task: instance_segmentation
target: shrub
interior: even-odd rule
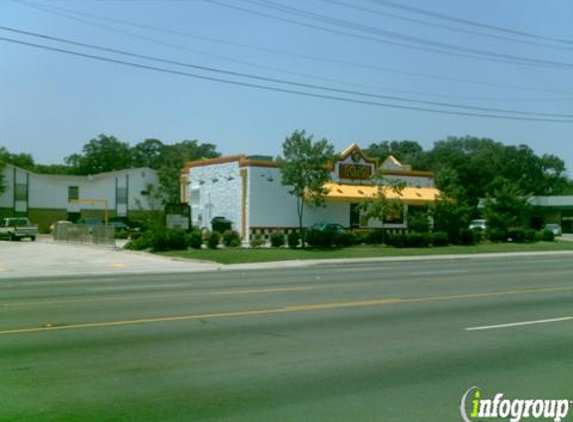
[[[200,249],[202,248],[203,240],[202,235],[200,231],[195,230],[193,231],[187,235],[187,242],[188,246],[194,249]]]
[[[285,242],[285,236],[283,232],[275,232],[271,234],[270,239],[271,246],[277,248],[284,246]]]
[[[151,241],[153,233],[149,231],[139,233],[123,247],[130,250],[143,250],[151,248]]]
[[[187,243],[186,236],[184,232],[179,230],[159,230],[154,232],[151,238],[151,247],[153,251],[181,250],[187,249]]]
[[[525,242],[530,243],[535,242],[536,240],[536,231],[532,229],[526,229],[524,234],[525,240]]]
[[[371,245],[381,244],[384,243],[385,238],[385,234],[383,230],[378,230],[372,229],[367,231],[364,239],[364,243]]]
[[[287,236],[287,241],[289,248],[296,248],[299,246],[300,242],[300,235],[298,232],[294,231]]]
[[[217,249],[218,246],[220,241],[220,236],[219,232],[213,231],[212,233],[211,231],[207,240],[207,244],[208,248],[213,249]]]
[[[524,243],[525,241],[525,230],[520,228],[513,228],[509,230],[508,231],[508,238],[510,238],[513,242],[518,243]]]
[[[506,231],[502,229],[492,228],[493,229],[488,229],[486,233],[488,238],[491,242],[505,242],[507,239],[507,233]]]
[[[263,239],[257,237],[251,240],[250,243],[251,248],[262,248],[266,243],[267,242]]]
[[[312,247],[324,248],[328,248],[332,246],[335,233],[333,232],[323,231],[312,229],[307,232],[305,240],[308,245]]]
[[[475,235],[473,230],[467,229],[461,229],[459,232],[459,243],[462,245],[475,245],[476,241]]]
[[[354,243],[354,244],[358,245],[367,243],[366,242],[366,238],[368,234],[368,231],[357,229],[358,230],[354,230],[350,233],[353,235]]]
[[[390,235],[389,235],[386,243],[391,246],[399,248],[406,247],[407,245],[406,236],[403,234],[392,234]]]
[[[542,241],[553,242],[555,239],[554,233],[550,230],[549,230],[546,229],[541,231],[541,239]]]
[[[436,247],[447,246],[449,243],[448,233],[439,231],[437,232],[433,232],[431,235],[431,241],[432,245]]]
[[[424,233],[411,232],[405,235],[405,242],[407,247],[425,247],[429,246],[430,242],[430,236]]]
[[[356,243],[355,242],[355,238],[352,232],[336,232],[333,238],[333,242],[336,246],[341,247],[346,247],[351,246]]]
[[[223,244],[227,247],[236,247],[240,246],[241,242],[240,236],[238,232],[231,230],[227,230],[223,233],[222,238]]]

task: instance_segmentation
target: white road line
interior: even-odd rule
[[[161,284],[159,285],[141,285],[121,286],[99,287],[90,288],[86,288],[87,291],[110,291],[125,290],[148,289],[159,289],[167,287],[176,287],[189,286],[189,284]]]
[[[469,273],[469,270],[438,270],[434,271],[429,271],[411,272],[410,275],[443,275],[454,274]]]
[[[532,325],[561,322],[573,320],[573,316],[565,317],[549,319],[530,321],[502,324],[486,326],[475,327],[465,328],[465,331],[478,331],[483,330],[498,329],[516,327]]]

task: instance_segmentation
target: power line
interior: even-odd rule
[[[524,117],[494,114],[475,113],[410,106],[388,103],[384,103],[345,97],[307,92],[303,91],[270,86],[219,78],[152,66],[131,62],[69,50],[4,37],[0,37],[0,41],[2,41],[55,52],[66,54],[89,59],[142,69],[188,77],[250,88],[254,88],[264,90],[298,95],[308,97],[381,107],[414,111],[418,111],[439,114],[499,119],[504,120],[513,120],[537,122],[566,123],[573,123],[572,119],[556,119],[529,117]]]
[[[141,59],[190,68],[203,71],[250,79],[259,81],[275,83],[301,88],[326,91],[338,94],[351,95],[372,98],[443,107],[478,111],[515,114],[527,116],[542,116],[556,118],[573,118],[573,115],[567,114],[544,113],[501,109],[497,108],[473,106],[466,105],[425,100],[417,100],[401,97],[376,94],[358,91],[336,88],[320,85],[304,83],[233,71],[161,58],[131,52],[108,47],[100,46],[42,34],[17,29],[4,26],[0,26],[0,30],[43,39],[96,50]]]
[[[573,45],[573,40],[565,39],[561,38],[544,36],[502,27],[469,20],[456,17],[435,12],[428,10],[405,5],[388,0],[369,0],[369,1],[380,5],[403,10],[439,19],[492,30],[507,33],[514,35],[519,35],[525,37],[562,43]]]
[[[397,46],[428,52],[459,56],[469,58],[492,61],[538,67],[549,67],[559,69],[573,69],[573,63],[560,62],[530,58],[460,46],[442,42],[434,41],[395,32],[382,30],[377,28],[349,21],[311,12],[301,9],[287,6],[266,0],[240,0],[240,1],[261,7],[272,9],[290,15],[298,16],[316,21],[365,33],[408,42],[413,44],[407,44],[374,37],[364,37],[368,39]],[[313,28],[354,37],[358,34],[312,25]],[[216,0],[207,0],[213,3],[227,7],[238,8]],[[307,26],[307,23],[286,19],[291,23]],[[266,14],[267,16],[276,19],[276,16]],[[251,11],[253,10],[244,8],[240,10]]]
[[[501,35],[490,34],[482,32],[459,28],[455,27],[403,16],[380,11],[362,6],[351,4],[337,0],[319,0],[324,2],[348,8],[391,18],[402,21],[415,23],[421,25],[448,30],[449,31],[480,36],[482,37],[533,46],[558,49],[572,51],[573,47],[545,43],[528,40],[524,40],[508,37]]]
[[[256,51],[289,56],[311,61],[377,71],[397,74],[404,76],[423,78],[452,82],[519,90],[557,94],[565,94],[562,91],[489,82],[431,74],[422,73],[399,69],[346,61],[326,57],[306,55],[301,53],[258,46],[215,38],[202,36],[172,29],[148,25],[126,20],[93,14],[56,6],[38,6],[23,0],[13,0],[33,8],[98,27],[132,36],[142,37],[142,39],[150,40],[149,38],[134,34],[127,33],[122,31],[55,11],[60,10],[72,14],[121,24],[162,33],[177,35],[209,42],[249,49]],[[164,45],[175,46],[165,42]],[[189,50],[196,52],[201,51]]]

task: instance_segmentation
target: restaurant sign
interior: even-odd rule
[[[355,164],[339,163],[339,177],[342,179],[358,179],[362,180],[369,179],[372,175],[372,167],[369,165],[359,164]]]

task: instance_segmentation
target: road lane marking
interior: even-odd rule
[[[208,293],[211,295],[239,295],[248,294],[263,293],[282,292],[299,291],[303,291],[312,290],[314,287],[288,287],[284,288],[275,288],[253,289],[243,289],[222,291],[212,292]]]
[[[573,316],[571,317],[565,317],[548,319],[529,321],[502,324],[485,326],[465,328],[465,331],[479,331],[484,330],[499,329],[516,327],[534,325],[560,322],[569,321],[573,320]]]
[[[437,270],[433,271],[427,271],[411,272],[410,275],[422,276],[423,275],[445,275],[454,274],[469,273],[469,270]]]
[[[229,295],[248,294],[270,293],[277,292],[295,292],[299,291],[312,290],[318,287],[314,286],[307,287],[297,287],[287,288],[265,289],[235,290],[221,291],[203,291],[181,292],[166,294],[154,294],[150,296],[99,296],[95,298],[59,300],[50,300],[30,302],[18,302],[4,303],[0,302],[0,309],[6,308],[32,306],[53,305],[59,305],[83,303],[121,302],[134,301],[154,301],[160,299],[182,298],[192,296],[202,296],[206,295],[219,296]],[[318,286],[319,289],[324,286]]]
[[[395,304],[428,302],[497,297],[556,292],[573,291],[573,287],[530,289],[477,293],[473,293],[441,296],[413,298],[386,298],[364,301],[341,302],[298,305],[293,305],[277,308],[241,311],[231,311],[215,313],[185,315],[179,316],[156,317],[119,321],[84,323],[12,329],[0,331],[0,335],[9,335],[53,331],[74,330],[78,329],[111,327],[152,323],[184,321],[203,319],[241,317],[280,314],[313,311],[329,309],[344,309],[390,305]]]
[[[171,284],[149,285],[138,285],[116,286],[100,287],[86,288],[85,291],[117,291],[127,290],[150,289],[154,289],[168,287],[178,287],[187,286],[190,284],[184,283],[179,283],[177,284]]]

